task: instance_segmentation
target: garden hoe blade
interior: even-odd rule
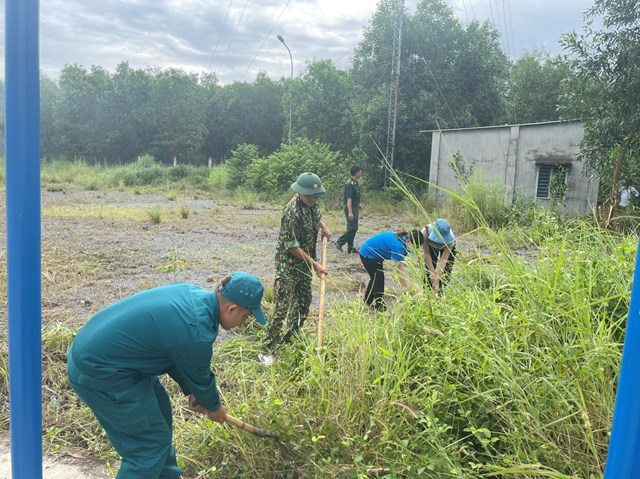
[[[227,414],[225,422],[246,431],[259,437],[266,437],[271,438],[278,439],[278,437],[263,430],[255,427],[247,423],[228,414]]]

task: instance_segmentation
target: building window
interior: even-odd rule
[[[541,199],[551,199],[551,188],[553,184],[558,185],[566,185],[567,175],[567,167],[562,165],[550,165],[540,164],[537,169],[536,198]],[[559,177],[555,175],[560,175]]]

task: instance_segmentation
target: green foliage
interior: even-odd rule
[[[556,167],[552,174],[550,183],[549,188],[550,197],[556,204],[560,204],[564,203],[569,186],[566,181],[567,173],[566,167],[561,165]]]
[[[588,170],[597,172],[601,178],[613,176],[613,166],[609,160],[612,149],[625,145],[637,159],[640,148],[640,118],[637,113],[637,106],[640,102],[640,43],[637,36],[640,26],[640,11],[636,1],[595,0],[593,5],[584,16],[585,26],[582,35],[575,32],[565,34],[560,41],[570,53],[570,61],[572,76],[565,84],[565,90],[560,102],[560,109],[564,118],[582,118],[584,126],[584,138],[580,146],[580,154]]]
[[[543,50],[537,50],[530,53],[526,53],[516,60],[510,71],[510,82],[509,101],[513,117],[512,121],[519,123],[528,123],[559,120],[557,109],[558,102],[562,91],[561,84],[569,77],[570,73],[568,62],[561,56],[552,57],[549,53]]]
[[[254,209],[259,198],[259,195],[253,190],[249,188],[240,186],[236,189],[234,193],[235,197],[242,209]]]
[[[228,165],[224,164],[222,165],[215,166],[210,169],[208,182],[210,189],[214,191],[219,190],[224,190],[228,188],[230,184],[229,173]]]
[[[485,176],[483,170],[476,170],[465,183],[460,177],[461,185],[461,197],[454,197],[454,210],[458,211],[457,219],[462,227],[466,229],[474,229],[486,222],[490,226],[495,227],[500,224],[506,212],[505,202],[506,196],[506,192],[504,184],[498,180],[488,181]]]
[[[330,199],[342,198],[345,179],[351,165],[349,159],[344,157],[340,153],[330,150],[329,146],[318,142],[312,142],[306,139],[297,139],[290,145],[281,144],[281,149],[265,158],[261,158],[251,164],[247,174],[248,185],[258,190],[276,195],[289,190],[291,185],[301,173],[310,171],[318,175],[321,179]]]
[[[302,136],[314,141],[327,144],[334,150],[339,150],[346,153],[352,149],[354,144],[353,125],[351,121],[350,102],[351,91],[348,74],[337,69],[330,60],[318,60],[308,62],[301,78],[295,81],[293,91],[285,96],[284,101],[288,106],[289,95],[293,94],[294,99],[304,98],[304,101],[294,101],[294,123],[296,136]]]
[[[243,144],[231,151],[231,156],[225,163],[227,169],[228,187],[233,188],[247,184],[247,176],[249,169],[253,163],[260,159],[259,149],[256,145]]]
[[[161,207],[159,206],[154,206],[147,211],[148,215],[149,218],[152,224],[160,224],[162,220],[162,214],[163,212]]]
[[[157,266],[156,270],[166,273],[172,273],[174,278],[174,282],[177,281],[179,275],[184,269],[184,265],[185,261],[183,259],[179,258],[177,250],[168,252],[166,258],[167,262],[165,264]]]
[[[537,254],[521,258],[504,246],[492,230],[485,229],[488,254],[462,253],[443,299],[429,294],[397,294],[390,311],[382,315],[362,310],[360,299],[334,302],[329,307],[322,349],[316,347],[315,324],[279,352],[274,365],[268,369],[249,359],[259,353],[255,325],[247,325],[239,336],[215,346],[214,367],[223,385],[225,403],[231,414],[280,437],[280,441],[261,439],[231,427],[223,427],[185,410],[183,395],[173,381],[164,381],[174,402],[174,440],[187,476],[275,479],[286,477],[368,477],[375,475],[392,478],[488,477],[492,472],[502,477],[601,477],[606,457],[624,329],[629,303],[630,276],[636,247],[635,239],[614,235],[583,223],[573,223],[546,238]],[[43,331],[44,369],[44,410],[48,447],[59,450],[78,445],[93,451],[110,452],[107,440],[89,411],[73,394],[64,378],[64,355],[73,333],[47,328]],[[6,348],[0,356],[0,391],[6,391]],[[415,286],[423,284],[419,269],[409,279]],[[0,418],[5,424],[9,414],[5,408]]]

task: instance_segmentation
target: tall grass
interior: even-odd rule
[[[280,350],[273,367],[265,368],[256,361],[262,332],[250,324],[235,338],[214,346],[214,365],[228,412],[279,436],[281,441],[257,438],[238,430],[220,426],[187,411],[183,397],[174,383],[166,381],[175,408],[175,438],[181,465],[186,468],[185,477],[278,479],[285,478],[523,478],[601,478],[603,473],[638,239],[603,230],[582,221],[559,220],[551,211],[531,211],[507,224],[515,235],[492,229],[475,198],[453,193],[459,208],[466,208],[476,227],[472,235],[481,243],[481,249],[460,251],[445,297],[437,298],[422,285],[422,266],[415,260],[409,270],[414,293],[399,293],[387,313],[373,313],[363,308],[359,298],[328,304],[322,348],[317,350],[313,317],[298,339]],[[79,448],[113,456],[113,451],[87,408],[72,394],[64,377],[64,354],[74,332],[58,327],[43,330],[45,445],[49,451],[66,452]],[[435,213],[398,183],[419,220],[431,222]],[[7,391],[6,331],[0,329],[0,393]],[[6,429],[9,409],[0,409],[0,425]],[[512,248],[516,242],[533,248],[517,253]]]
[[[256,438],[234,428],[222,427],[185,410],[183,397],[173,382],[165,381],[174,399],[176,441],[181,464],[188,469],[184,477],[238,478],[331,477],[441,478],[454,477],[583,478],[602,477],[614,401],[635,251],[635,238],[614,235],[580,222],[546,239],[534,256],[517,256],[504,249],[491,254],[461,256],[443,298],[435,298],[430,292],[399,295],[387,314],[365,311],[358,299],[328,305],[323,349],[317,350],[312,318],[301,337],[280,351],[274,366],[266,369],[255,360],[260,344],[250,339],[258,331],[250,325],[236,338],[214,346],[214,364],[228,412],[280,436],[281,442]],[[45,358],[45,445],[49,451],[68,452],[80,447],[114,455],[90,413],[70,391],[64,377],[64,353],[74,333],[59,326],[43,331]],[[6,371],[6,349],[0,356],[0,372]],[[0,390],[6,391],[6,374],[0,374]],[[8,410],[2,409],[0,423],[6,426]],[[411,280],[418,287],[422,281],[418,270]]]

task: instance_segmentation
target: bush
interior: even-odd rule
[[[291,145],[282,145],[281,149],[273,153],[268,157],[260,159],[251,164],[247,173],[249,186],[265,192],[279,194],[283,191],[287,191],[300,174],[309,171],[318,175],[321,179],[329,197],[327,203],[334,199],[342,197],[345,175],[349,176],[350,159],[344,157],[338,152],[331,151],[328,145],[303,139],[298,139]]]
[[[228,188],[234,188],[246,184],[247,172],[253,163],[260,159],[259,150],[256,145],[246,144],[242,144],[231,152],[231,157],[227,160],[225,164],[227,168],[228,178]]]

